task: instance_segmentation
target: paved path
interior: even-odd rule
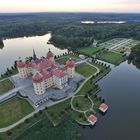
[[[69,94],[69,96],[68,97],[58,101],[52,103],[46,106],[48,107],[52,106],[64,101],[69,99],[78,93],[87,81],[91,78],[92,78],[92,76],[97,74],[98,72],[99,74],[100,69],[99,71],[99,68],[87,62],[86,61],[87,64],[95,68],[96,68],[97,71],[95,71],[97,72],[93,74],[84,80],[84,81],[77,90],[73,93]],[[11,129],[24,122],[24,121],[32,116],[40,110],[43,110],[44,108],[44,106],[43,106],[39,108],[36,109],[38,110],[36,110],[23,118],[15,123],[9,126],[2,128],[0,128],[0,132],[5,132]]]
[[[0,132],[5,132],[13,128],[22,123],[27,119],[31,117],[36,113],[39,111],[37,110],[33,112],[23,118],[15,123],[7,127],[3,128],[0,129]]]
[[[80,113],[84,113],[84,115],[88,122],[88,116],[87,118],[86,112],[91,111],[93,110],[93,106],[94,104],[91,98],[88,96],[88,98],[91,102],[91,107],[88,109],[84,111],[83,111],[76,109],[75,108],[72,103],[74,98],[78,96],[83,96],[85,95],[77,95],[77,96],[73,96],[70,103],[71,103],[71,108],[75,111],[79,112]],[[90,125],[90,123],[89,122],[85,123],[87,122],[83,123],[85,122],[80,122],[77,120],[76,120],[79,124],[84,125]],[[84,97],[84,98],[85,98],[86,97]]]
[[[10,78],[11,77],[6,77],[8,78],[5,78],[1,80],[0,81],[1,82],[5,80]]]
[[[120,43],[115,45],[110,48],[109,49],[109,50],[113,50],[114,49],[115,50],[121,47],[122,47],[132,41],[132,39],[127,39],[127,40],[120,42]]]

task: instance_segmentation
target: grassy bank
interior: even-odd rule
[[[14,85],[13,86],[12,82],[8,79],[5,80],[0,82],[0,95],[3,94],[8,91],[12,89],[13,89]]]

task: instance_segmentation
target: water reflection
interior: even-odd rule
[[[64,53],[68,51],[66,49],[64,50],[58,48],[51,44],[47,44],[47,43],[51,36],[50,32],[49,34],[48,34],[41,36],[25,37],[10,39],[3,40],[4,44],[4,45],[3,49],[0,49],[0,74],[4,73],[7,68],[7,67],[11,67],[14,63],[14,61],[18,59],[19,57],[24,58],[27,56],[31,56],[32,54],[32,50],[35,49],[37,56],[37,57],[46,56],[46,53],[48,50],[50,48],[52,52],[56,55],[59,55]]]

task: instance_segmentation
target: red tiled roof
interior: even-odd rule
[[[71,59],[70,59],[66,62],[66,66],[71,68],[75,66],[75,61]]]
[[[47,58],[48,59],[54,56],[54,55],[49,49],[49,51],[46,56]]]
[[[53,75],[54,75],[60,78],[64,77],[66,74],[65,72],[60,69],[56,68],[58,69],[53,70]]]
[[[42,70],[41,73],[42,76],[43,74],[43,78],[46,79],[47,79],[53,76],[51,71],[49,72],[48,72],[44,70]]]
[[[96,122],[97,121],[97,117],[93,115],[91,115],[88,117],[88,121],[89,120],[92,122]]]
[[[40,74],[38,74],[34,76],[33,75],[32,79],[34,83],[39,83],[43,81],[43,76]]]
[[[100,106],[101,109],[105,110],[109,107],[104,103],[102,103]]]
[[[17,67],[21,68],[25,67],[25,63],[21,60],[17,61],[16,62]]]

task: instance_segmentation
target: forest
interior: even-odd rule
[[[136,63],[134,62],[138,63],[136,62],[140,63],[140,44],[138,44],[138,45],[133,48],[132,47],[132,52],[129,57],[129,60],[135,61],[133,62]]]
[[[43,35],[50,31],[52,32],[52,37],[50,41],[50,43],[52,43],[57,46],[63,48],[69,48],[74,50],[77,48],[81,47],[85,47],[91,45],[93,41],[93,39],[95,39],[101,42],[116,37],[123,37],[132,38],[140,40],[140,14],[124,14],[102,13],[23,13],[21,14],[0,14],[0,38],[4,39],[7,38],[21,37],[26,36]],[[108,21],[124,21],[127,23],[123,24],[83,24],[80,22],[84,20],[103,21],[103,20]]]

